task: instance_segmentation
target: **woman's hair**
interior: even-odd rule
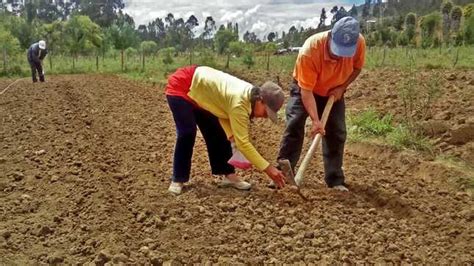
[[[260,90],[260,88],[254,86],[251,90],[250,94],[251,110],[252,110],[251,112],[250,119],[252,120],[254,117],[254,110],[256,102],[256,101],[261,99]]]

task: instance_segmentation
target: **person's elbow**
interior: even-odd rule
[[[299,90],[301,91],[301,95],[303,100],[307,99],[311,97],[313,97],[313,92],[310,90],[304,89]]]

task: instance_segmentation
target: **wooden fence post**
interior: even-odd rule
[[[5,74],[7,74],[7,54],[6,47],[3,47],[3,65]]]
[[[387,51],[387,46],[386,45],[384,47],[383,54],[382,67],[385,63],[385,62]]]

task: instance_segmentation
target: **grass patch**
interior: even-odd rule
[[[351,133],[362,136],[383,136],[393,130],[392,121],[392,115],[389,114],[382,117],[374,110],[370,109],[357,115],[350,115],[348,121],[349,119],[350,129]]]
[[[431,144],[427,138],[422,136],[418,134],[414,131],[409,129],[406,125],[400,124],[387,134],[386,138],[389,144],[393,146],[398,149],[406,148],[419,151],[428,152],[433,153],[433,148]]]
[[[357,114],[349,114],[347,119],[349,132],[349,140],[352,141],[357,142],[369,140],[379,139],[397,149],[409,149],[426,152],[432,152],[433,149],[428,139],[419,135],[414,131],[409,129],[409,127],[403,124],[395,125],[392,114],[381,115],[372,109],[370,109]]]
[[[124,71],[122,71],[120,57],[118,51],[113,50],[96,58],[94,54],[77,56],[74,68],[71,55],[64,53],[50,53],[43,62],[46,74],[100,73],[130,74],[135,78],[140,77],[139,72],[150,71],[156,76],[163,76],[163,72],[170,72],[177,68],[191,63],[203,65],[210,65],[224,70],[227,59],[226,55],[218,55],[210,50],[196,51],[191,59],[189,53],[182,53],[173,56],[173,62],[167,66],[163,63],[163,55],[158,53],[146,57],[145,69],[143,70],[141,55],[137,53],[126,55],[124,59]],[[383,67],[391,67],[399,69],[417,69],[421,68],[436,69],[474,69],[474,46],[465,46],[453,49],[428,49],[418,49],[396,48],[387,49],[378,47],[372,47],[367,50],[365,69],[371,70]],[[0,66],[0,76],[14,77],[19,76],[29,76],[30,70],[24,52],[9,56],[4,69]],[[285,73],[291,76],[297,56],[297,52],[285,55],[271,55],[270,60],[270,71],[278,73]],[[252,57],[256,64],[250,69],[257,70],[266,70],[267,59],[265,55],[257,53]],[[243,62],[243,57],[230,57],[229,70],[244,69],[248,68]]]

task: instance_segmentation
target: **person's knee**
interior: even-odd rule
[[[196,131],[182,131],[180,132],[179,132],[177,137],[179,141],[180,140],[189,139],[194,139],[196,136]]]

